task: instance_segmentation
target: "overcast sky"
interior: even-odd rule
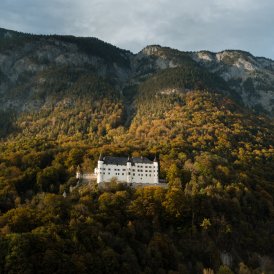
[[[96,37],[120,47],[137,52],[147,45],[152,44],[158,44],[182,50],[203,50],[218,51],[226,49],[239,49],[248,51],[257,56],[264,56],[274,59],[274,0],[268,0],[145,0],[11,0],[0,0],[0,27],[36,34],[71,34],[77,36],[91,36]]]

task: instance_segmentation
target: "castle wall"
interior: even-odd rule
[[[127,165],[107,165],[102,163],[102,161],[98,161],[97,174],[97,183],[106,182],[110,182],[114,177],[117,181],[121,182],[134,183],[140,183],[153,184],[158,183],[159,179],[158,168],[158,162],[149,164],[150,163],[136,163],[133,165],[128,163]]]

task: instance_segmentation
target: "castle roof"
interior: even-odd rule
[[[120,157],[106,156],[103,158],[104,164],[111,165],[127,165],[128,160],[129,161],[127,157]],[[149,164],[153,164],[153,161],[152,161],[145,157],[133,157],[131,158],[131,162],[134,166],[134,164],[142,163]]]
[[[151,164],[154,162],[145,157],[133,157],[132,159],[133,163],[142,163]]]

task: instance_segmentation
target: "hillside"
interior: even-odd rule
[[[274,62],[242,51],[206,52],[184,52],[159,46],[148,46],[137,54],[122,50],[95,38],[80,38],[69,36],[37,36],[0,29],[0,247],[0,273],[201,273],[212,270],[216,273],[274,273],[274,203],[274,173],[273,74]],[[151,158],[158,153],[161,164],[160,177],[168,180],[168,189],[147,188],[134,190],[114,183],[106,190],[84,188],[63,197],[62,193],[77,183],[74,176],[77,165],[88,172],[94,168],[100,152],[111,155],[142,155]]]

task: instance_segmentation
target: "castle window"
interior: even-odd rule
[[[124,173],[121,174],[124,175]]]

